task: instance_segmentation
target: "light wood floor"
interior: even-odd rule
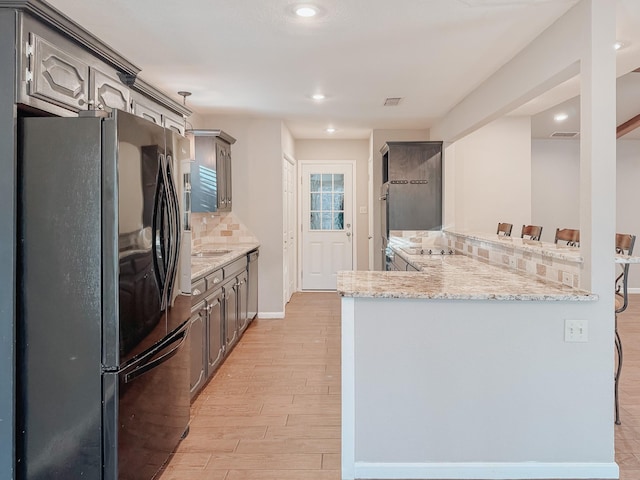
[[[332,293],[297,293],[287,306],[285,320],[255,320],[227,360],[196,400],[192,408],[191,430],[187,438],[182,441],[159,480],[340,480],[340,297]],[[622,337],[625,354],[620,388],[622,425],[615,427],[616,460],[620,466],[620,480],[640,480],[640,295],[632,295],[627,311],[619,317],[619,330]]]
[[[297,293],[287,306],[285,319],[255,320],[221,367],[193,404],[189,436],[181,442],[160,480],[340,480],[341,399],[340,372],[340,297],[334,293]]]
[[[621,425],[615,426],[615,439],[616,461],[620,467],[620,480],[640,480],[640,474],[640,295],[631,295],[628,309],[618,318],[618,328],[623,344],[624,357],[620,385]]]

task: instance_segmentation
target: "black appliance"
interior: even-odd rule
[[[189,157],[189,143],[176,133],[125,112],[115,111],[109,117],[63,118],[24,118],[20,125],[19,180],[19,277],[17,458],[19,479],[151,480],[160,471],[188,427],[190,405],[188,342],[190,296],[179,290],[181,225],[178,174],[181,160]]]
[[[442,141],[424,141],[422,142],[387,142],[381,150],[382,155],[383,181],[380,198],[381,202],[381,220],[383,267],[387,264],[386,251],[390,231],[415,230],[442,230]]]

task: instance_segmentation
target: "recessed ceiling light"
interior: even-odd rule
[[[315,7],[308,5],[302,5],[295,8],[295,14],[301,17],[307,18],[315,16],[318,12],[318,11]]]
[[[332,127],[329,127],[325,129],[326,133],[331,134],[335,133],[336,129]]]
[[[568,119],[568,114],[564,113],[559,113],[554,116],[554,120],[557,122],[561,122],[567,119]]]
[[[621,49],[627,45],[624,42],[620,41],[616,41],[614,44],[614,48],[616,51]]]
[[[313,100],[320,101],[325,99],[325,95],[321,94],[322,93],[319,93],[312,95]]]

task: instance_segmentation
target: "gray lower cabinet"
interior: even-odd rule
[[[225,349],[225,343],[223,340],[223,328],[224,310],[223,291],[220,289],[213,294],[207,297],[208,313],[208,326],[207,359],[207,376],[210,377],[219,367],[223,360]]]
[[[193,305],[191,321],[190,345],[191,351],[191,382],[190,389],[192,401],[213,375],[239,340],[248,325],[247,257],[243,256],[192,284],[192,299]]]
[[[248,308],[248,273],[246,270],[238,275],[237,280],[238,314],[238,331],[240,336],[245,331],[249,323]]]
[[[190,388],[192,399],[198,391],[204,386],[207,378],[206,361],[206,333],[207,311],[206,302],[202,301],[192,308],[192,316],[190,320],[190,354],[191,358],[190,367]]]
[[[225,340],[226,348],[229,352],[238,340],[238,298],[237,293],[236,278],[233,278],[223,286],[225,305]]]

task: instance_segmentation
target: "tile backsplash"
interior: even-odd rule
[[[229,244],[256,243],[259,241],[252,232],[247,228],[233,212],[225,213],[191,213],[192,233],[192,249],[195,251],[210,244]]]

